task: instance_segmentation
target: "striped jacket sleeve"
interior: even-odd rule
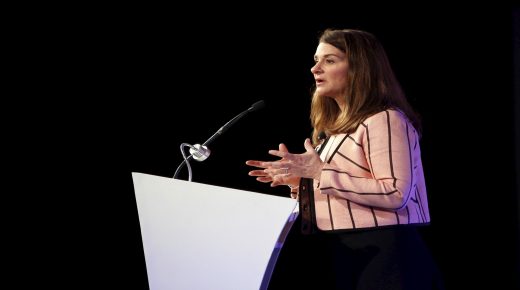
[[[420,150],[414,151],[418,141],[418,136],[413,127],[401,112],[393,110],[385,110],[366,119],[357,130],[364,130],[361,140],[367,163],[371,172],[363,176],[337,166],[338,162],[328,163],[324,166],[320,179],[319,186],[322,194],[327,194],[346,199],[363,205],[395,210],[399,209],[405,206],[409,199],[417,179],[416,174],[423,174],[413,171],[417,166],[413,163],[420,162]],[[336,149],[342,154],[335,154],[333,158],[342,158],[337,155],[349,156],[349,152],[343,152],[341,147]]]

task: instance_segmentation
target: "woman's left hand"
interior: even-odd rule
[[[267,161],[249,160],[245,164],[263,169],[259,170],[251,170],[249,173],[250,176],[256,176],[258,181],[265,183],[271,182],[272,187],[280,185],[288,185],[292,187],[297,187],[299,183],[300,177],[294,176],[290,176],[284,173],[278,175],[276,171],[271,171],[272,168],[267,164],[271,163]],[[279,145],[279,152],[288,152],[287,148],[283,143]]]
[[[272,179],[272,187],[283,183],[280,182],[289,177],[298,177],[311,178],[319,180],[324,163],[320,158],[318,154],[314,149],[308,137],[303,144],[307,152],[300,154],[293,154],[283,150],[270,150],[269,154],[283,158],[277,161],[248,161],[246,164],[262,168],[266,168],[262,171],[268,174],[268,176],[256,178],[261,182],[260,178],[268,182]],[[259,173],[257,169],[256,173]]]

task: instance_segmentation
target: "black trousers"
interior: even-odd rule
[[[392,227],[329,235],[324,237],[327,247],[325,255],[333,269],[331,273],[334,277],[332,281],[335,289],[369,289],[373,290],[378,289],[443,289],[442,279],[428,248],[415,228],[408,226],[397,226]]]
[[[373,229],[350,231],[339,233],[327,233],[323,232],[313,235],[302,235],[297,232],[291,233],[285,244],[273,275],[274,279],[268,290],[281,289],[354,289],[358,290],[397,289],[401,290],[444,289],[442,278],[428,248],[417,229],[411,226],[391,226]],[[296,223],[291,231],[300,231]]]

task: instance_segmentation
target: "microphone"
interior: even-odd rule
[[[206,160],[209,156],[211,152],[207,146],[226,131],[234,124],[240,119],[249,113],[256,111],[265,107],[265,102],[262,100],[256,102],[250,107],[233,118],[225,124],[216,132],[201,145],[199,144],[192,145],[185,143],[181,144],[181,151],[184,157],[184,159],[178,167],[175,172],[173,178],[177,178],[180,171],[185,164],[187,164],[189,172],[189,181],[191,181],[191,168],[188,161],[192,158],[200,162]],[[184,146],[190,147],[190,154],[187,158],[184,154]]]
[[[239,114],[229,121],[224,125],[206,141],[202,144],[202,148],[212,142],[215,138],[219,136],[229,129],[229,127],[230,127],[240,119],[250,112],[256,111],[265,107],[265,102],[262,100],[259,101],[254,103],[251,107],[244,111]]]

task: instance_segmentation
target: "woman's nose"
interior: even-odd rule
[[[321,72],[321,67],[320,69],[319,63],[317,63],[312,67],[311,68],[311,73],[316,74],[320,72]]]

